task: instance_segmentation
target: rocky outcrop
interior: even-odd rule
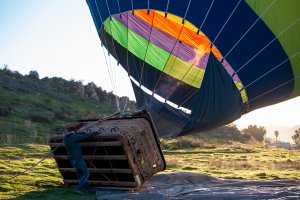
[[[83,83],[78,83],[75,91],[75,94],[81,98],[82,99],[84,99],[86,95],[84,87],[82,84]]]
[[[137,109],[136,106],[135,102],[131,101],[127,96],[122,96],[124,97],[120,97],[119,100],[120,108],[121,110],[134,111]]]
[[[96,90],[97,92],[97,86],[92,82],[90,83],[88,83],[85,87],[85,92],[86,96],[96,101],[100,101],[99,100]]]
[[[134,101],[130,101],[128,97],[124,96],[120,98],[111,92],[108,92],[97,86],[95,83],[91,82],[84,86],[81,81],[69,80],[69,81],[59,77],[53,77],[51,78],[47,77],[40,79],[38,72],[34,71],[30,71],[28,75],[23,75],[17,72],[11,71],[8,66],[4,66],[0,71],[4,75],[10,79],[6,80],[0,79],[0,83],[4,81],[9,81],[12,79],[17,79],[24,80],[24,88],[16,88],[19,90],[25,92],[29,91],[33,88],[40,93],[46,92],[48,95],[53,96],[62,100],[70,100],[71,96],[70,95],[76,96],[82,99],[91,99],[100,103],[106,103],[116,109],[118,103],[121,110],[125,110],[132,111],[136,110],[136,105]],[[14,84],[10,84],[12,88]]]

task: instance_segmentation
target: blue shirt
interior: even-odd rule
[[[69,136],[66,136],[64,139],[65,148],[66,148],[68,155],[70,159],[70,160],[75,159],[83,158],[82,157],[83,155],[82,150],[80,145],[80,141],[81,142],[97,134],[95,133],[97,132],[91,132],[89,133],[73,134]]]

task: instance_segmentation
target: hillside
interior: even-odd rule
[[[81,82],[72,80],[68,81],[57,77],[49,78],[47,77],[40,79],[38,72],[32,71],[27,75],[23,75],[17,72],[11,71],[6,67],[0,70],[0,137],[3,144],[36,143],[46,144],[51,134],[60,129],[65,125],[78,119],[91,118],[96,118],[113,113],[117,110],[116,101],[120,101],[120,109],[126,105],[126,110],[135,110],[135,102],[129,100],[128,97],[117,97],[110,92],[107,92],[93,83],[89,83],[85,86]],[[227,144],[232,141],[236,141],[246,143],[250,140],[250,136],[246,135],[242,135],[236,126],[229,125],[209,131],[177,138],[171,146],[187,148],[205,146],[212,144]]]
[[[59,129],[64,125],[75,120],[86,118],[95,118],[112,113],[116,111],[116,101],[120,101],[120,107],[124,109],[125,103],[127,111],[135,109],[135,102],[129,101],[128,97],[116,97],[112,92],[107,92],[93,83],[89,83],[85,86],[81,82],[72,80],[68,81],[58,77],[50,78],[46,77],[41,79],[36,71],[32,71],[27,75],[22,75],[5,67],[4,69],[0,69],[0,137],[1,143],[42,143],[46,143],[53,132]]]

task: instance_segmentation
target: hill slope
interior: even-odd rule
[[[15,143],[47,143],[49,138],[52,133],[60,129],[65,125],[78,119],[91,118],[96,118],[113,113],[117,110],[116,101],[120,102],[120,109],[126,105],[127,110],[135,110],[135,102],[129,101],[128,97],[117,97],[110,92],[107,92],[93,83],[89,83],[85,85],[78,81],[73,80],[69,81],[57,77],[51,78],[46,77],[41,79],[36,71],[32,71],[27,75],[21,75],[20,73],[11,71],[8,68],[0,69],[0,140],[4,143],[10,144]],[[197,133],[182,138],[176,139],[175,146],[180,143],[179,147],[195,147],[202,146],[206,144],[223,144],[232,141],[245,142],[249,141],[250,136],[244,135],[234,126],[224,126],[207,132]]]
[[[46,143],[49,137],[54,131],[59,129],[64,125],[68,123],[79,119],[100,117],[112,113],[116,111],[116,101],[120,101],[120,107],[123,108],[125,104],[128,110],[135,109],[135,102],[129,101],[128,97],[117,97],[113,94],[106,91],[92,83],[85,85],[77,81],[69,81],[56,77],[39,79],[39,75],[36,71],[32,71],[27,75],[21,75],[20,73],[11,71],[8,68],[0,69],[0,137],[1,143]]]

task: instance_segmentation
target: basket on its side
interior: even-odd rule
[[[137,189],[147,180],[151,178],[156,173],[165,169],[166,165],[164,157],[160,148],[159,140],[150,117],[147,112],[144,111],[128,117],[117,116],[103,121],[99,120],[81,120],[69,126],[78,132],[95,131],[101,133],[81,143],[84,156],[83,157],[89,169],[90,175],[88,181],[92,186],[101,187],[123,189]],[[60,172],[64,179],[64,184],[77,184],[78,180],[75,169],[71,165],[64,146],[62,144],[53,154]],[[63,140],[63,135],[57,134],[50,139],[50,145],[52,149],[56,148]]]

